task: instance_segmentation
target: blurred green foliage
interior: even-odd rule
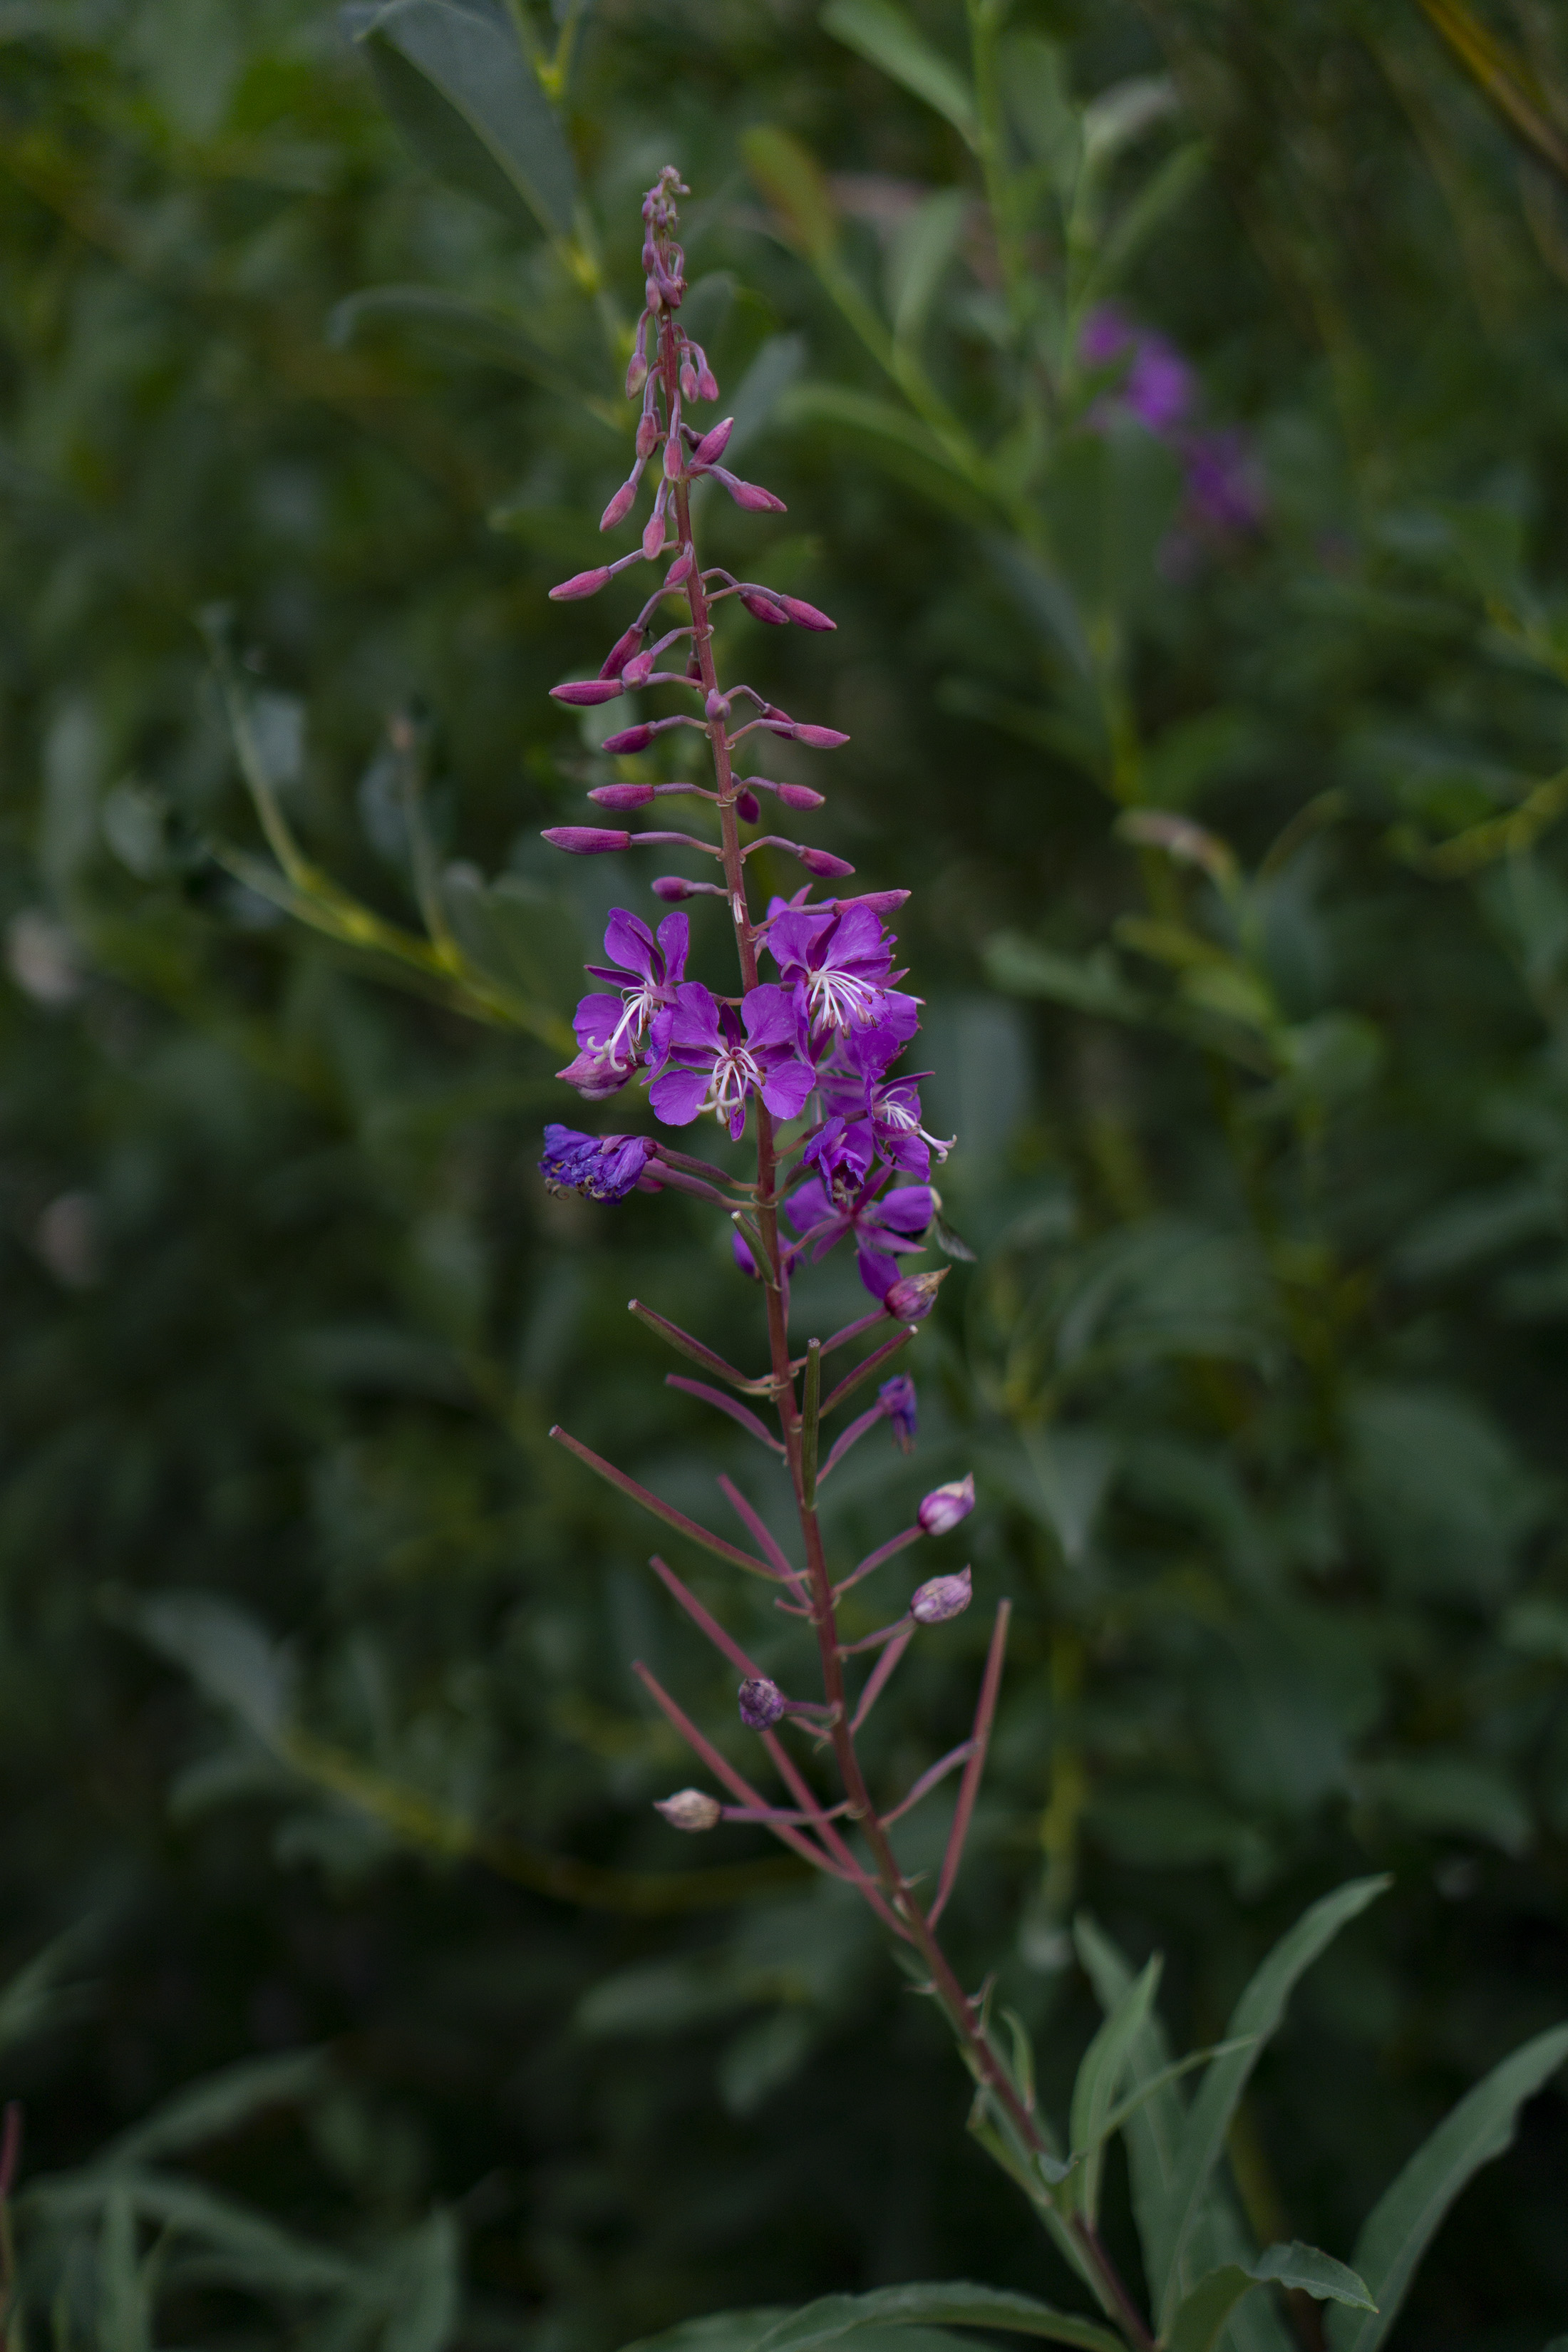
[[[647,1590],[645,1528],[543,1442],[555,1416],[691,1508],[742,1454],[670,1391],[631,1294],[738,1349],[752,1303],[689,1202],[552,1202],[531,1172],[581,953],[641,872],[561,872],[536,840],[609,765],[544,690],[601,649],[598,608],[547,605],[625,465],[616,336],[636,303],[635,200],[666,159],[686,174],[693,321],[785,520],[705,516],[712,546],[835,611],[833,640],[735,626],[727,658],[855,738],[832,772],[831,835],[874,887],[905,883],[951,1219],[974,1249],[922,1338],[925,1439],[835,1481],[840,1540],[874,1539],[923,1486],[974,1467],[976,1581],[1014,1595],[1019,1627],[957,1939],[1028,2021],[1058,2108],[1097,2013],[1069,1933],[1086,1906],[1131,1953],[1168,1952],[1164,2005],[1184,2042],[1215,2035],[1253,1962],[1312,1895],[1371,1866],[1395,1888],[1309,1976],[1231,2134],[1231,2170],[1255,2231],[1348,2251],[1359,2216],[1439,2114],[1505,2052],[1562,2015],[1568,1793],[1568,1559],[1561,1541],[1568,1247],[1568,865],[1563,860],[1568,383],[1568,50],[1546,9],[1350,0],[976,0],[980,81],[957,1],[612,0],[533,34],[559,110],[512,160],[427,168],[405,56],[310,0],[8,0],[0,12],[0,507],[7,986],[0,1001],[5,1247],[0,1697],[5,1791],[6,2091],[26,2102],[23,2244],[60,2344],[168,2341],[607,2346],[696,2312],[942,2274],[1058,2289],[962,2131],[962,2082],[856,1911],[730,1830],[678,1854],[647,1803],[682,1767],[626,1671],[634,1651],[714,1720],[730,1695]],[[1398,2342],[1535,2352],[1568,2313],[1564,2109],[1550,2095],[1465,2200],[1417,2281]],[[1110,297],[1195,367],[1205,425],[1243,434],[1262,520],[1205,537],[1167,442],[1095,413],[1081,320]],[[915,1770],[961,1732],[978,1634],[956,1628],[884,1706],[887,1764]],[[276,851],[246,790],[212,647],[222,646]],[[1131,2245],[1115,2168],[1107,2231]]]

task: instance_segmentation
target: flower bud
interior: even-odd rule
[[[602,532],[613,529],[626,520],[635,501],[637,493],[637,478],[633,477],[621,486],[604,510],[599,526]]]
[[[601,751],[609,755],[633,754],[645,750],[654,738],[654,726],[647,722],[639,722],[606,737],[600,747]]]
[[[746,610],[756,619],[771,625],[788,625],[788,617],[781,599],[765,591],[749,586],[740,589],[740,600]]]
[[[710,721],[727,719],[730,714],[730,702],[718,688],[714,688],[708,691],[704,703],[704,716]]]
[[[825,750],[839,748],[850,740],[847,734],[832,729],[813,724],[795,724],[792,730],[796,739],[811,748]]]
[[[544,830],[541,836],[552,845],[572,854],[593,855],[621,851],[630,846],[630,832],[574,825],[566,825]]]
[[[721,457],[733,430],[734,419],[731,416],[713,425],[700,439],[692,454],[693,467],[712,465]]]
[[[917,1516],[922,1532],[928,1535],[943,1535],[961,1523],[975,1507],[973,1474],[969,1474],[961,1481],[950,1482],[927,1494],[920,1504]]]
[[[741,821],[749,824],[755,824],[761,821],[761,806],[754,793],[742,788],[736,795],[734,803],[737,815]]]
[[[651,411],[645,409],[639,417],[636,433],[636,449],[638,458],[646,460],[658,444],[660,436],[658,416]]]
[[[787,512],[785,502],[762,486],[751,483],[735,477],[721,466],[712,469],[716,478],[721,482],[736,504],[744,510],[755,512]]]
[[[663,584],[667,590],[682,585],[690,575],[695,562],[694,549],[689,541],[682,548],[668,569]]]
[[[936,1625],[964,1612],[973,1599],[972,1569],[967,1566],[958,1574],[934,1578],[921,1586],[910,1599],[910,1613],[921,1625]]]
[[[790,620],[799,625],[816,631],[835,631],[837,625],[830,617],[805,601],[787,595],[781,595],[780,599]]]
[[[721,1819],[722,1810],[719,1801],[710,1794],[693,1788],[687,1788],[654,1803],[656,1809],[673,1826],[684,1832],[700,1832],[712,1830]]]
[[[647,383],[649,372],[647,358],[640,348],[634,352],[627,368],[626,379],[626,392],[627,399],[635,399],[642,391]]]
[[[590,791],[587,797],[600,806],[617,813],[629,811],[647,805],[655,797],[655,788],[651,784],[630,782],[600,786]]]
[[[604,566],[581,572],[550,589],[548,593],[551,601],[564,601],[594,595],[607,583],[611,576],[609,567]]]
[[[550,689],[551,698],[570,706],[595,706],[617,698],[623,690],[619,677],[566,681]]]
[[[903,1276],[892,1283],[884,1297],[884,1307],[894,1318],[905,1324],[913,1324],[924,1320],[934,1305],[938,1290],[951,1269],[943,1268]]]
[[[739,1687],[738,1703],[741,1721],[749,1728],[758,1731],[767,1730],[783,1717],[787,1703],[777,1685],[766,1676],[755,1676],[745,1679]]]
[[[627,662],[637,652],[642,644],[645,632],[640,623],[634,623],[615,644],[601,667],[600,676],[605,678],[616,678],[620,677]]]
[[[654,667],[657,656],[651,650],[636,653],[626,664],[622,673],[622,682],[628,688],[637,688],[645,683]]]
[[[683,397],[689,401],[695,401],[698,395],[698,374],[690,353],[688,350],[682,353],[679,370],[679,382]]]
[[[783,804],[795,811],[811,810],[825,804],[825,795],[806,786],[789,782],[779,782],[773,786],[776,796]]]
[[[856,871],[852,864],[828,852],[808,845],[795,845],[795,854],[809,873],[820,878],[838,878],[851,875]]]
[[[720,396],[720,388],[710,368],[703,357],[698,372],[697,398],[705,404],[716,402]]]
[[[665,517],[662,504],[657,504],[645,528],[642,538],[642,550],[645,560],[654,561],[662,551],[665,536]]]

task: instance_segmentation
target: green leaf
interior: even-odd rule
[[[1088,2352],[1122,2352],[1118,2336],[1092,2320],[1060,2312],[1030,2297],[963,2282],[900,2285],[861,2295],[836,2295],[821,2298],[781,2322],[760,2340],[755,2352],[810,2352],[862,2328],[901,2325],[943,2326],[967,2326],[1025,2334],[1088,2348]]]
[[[408,2233],[396,2247],[390,2267],[390,2316],[381,2342],[381,2352],[441,2352],[456,2330],[461,2300],[458,2264],[460,2240],[451,2213],[438,2209],[417,2229]]]
[[[80,1927],[68,1929],[52,1941],[14,1975],[0,1991],[0,2051],[78,2014],[85,1997],[85,1988],[59,1988],[57,1979],[67,1961],[83,1940]]]
[[[1330,2315],[1330,2352],[1376,2352],[1397,2315],[1426,2248],[1457,2197],[1481,2166],[1505,2152],[1512,2141],[1521,2105],[1542,2088],[1568,2057],[1567,2023],[1541,2033],[1500,2063],[1461,2100],[1405,2165],[1363,2223],[1354,2252],[1354,2264],[1366,2279],[1378,2305],[1375,2315],[1352,2319],[1338,2313]]]
[[[275,1742],[292,1713],[292,1676],[285,1658],[258,1624],[230,1603],[204,1591],[167,1591],[128,1605],[117,1612],[145,1641],[190,1674],[205,1694],[226,1706],[269,1745]]]
[[[889,255],[887,289],[895,342],[911,347],[921,337],[933,299],[958,248],[972,202],[964,189],[939,190],[925,197],[900,227]]]
[[[1108,2120],[1133,2042],[1147,2021],[1163,1968],[1163,1956],[1154,1955],[1105,2018],[1080,2062],[1072,2095],[1069,2128],[1073,2152],[1083,2151],[1083,2169],[1077,2191],[1079,2209],[1092,2226],[1096,2219]]]
[[[788,390],[780,404],[780,420],[792,425],[825,424],[864,438],[868,451],[887,470],[973,525],[990,520],[990,508],[943,448],[934,434],[920,419],[892,403],[846,386],[804,383]]]
[[[1262,2048],[1281,2021],[1289,1997],[1299,1979],[1331,1940],[1387,1887],[1389,1879],[1380,1876],[1352,1881],[1312,1906],[1271,1951],[1242,1993],[1228,2023],[1226,2040],[1247,2038],[1249,2046],[1213,2063],[1194,2099],[1184,2132],[1169,2201],[1164,2247],[1151,2273],[1163,2332],[1169,2327],[1181,2296],[1181,2266],[1237,2105]]]
[[[1367,2312],[1375,2311],[1363,2282],[1352,2269],[1313,2248],[1295,2242],[1269,2247],[1254,2263],[1226,2263],[1208,2273],[1184,2300],[1163,2340],[1168,2352],[1209,2352],[1218,2340],[1234,2308],[1257,2284],[1272,2283]]]
[[[747,169],[773,207],[789,241],[812,261],[819,264],[834,253],[839,237],[837,218],[826,183],[811,152],[788,133],[770,126],[761,126],[743,134],[741,144]]]
[[[962,73],[935,49],[892,0],[828,0],[820,19],[826,30],[945,117],[973,149],[978,151],[980,137],[978,114],[973,92]]]
[[[152,2314],[136,2243],[136,2217],[129,2195],[117,2190],[105,2202],[100,2239],[100,2285],[98,2307],[98,2352],[151,2352]]]
[[[489,0],[390,0],[360,33],[387,108],[417,152],[437,173],[512,218],[530,218],[563,239],[572,234],[577,202],[575,170],[553,113],[507,13]]]
[[[1113,953],[1102,946],[1085,958],[1068,956],[1014,933],[1001,933],[986,942],[984,953],[986,973],[994,985],[1011,993],[1047,999],[1086,1013],[1131,1023],[1146,1020],[1152,1011],[1148,1000],[1125,983]]]
[[[142,2163],[209,2140],[238,2127],[269,2106],[303,2098],[321,2087],[324,2078],[323,2053],[310,2051],[276,2057],[242,2061],[184,2087],[114,2141],[96,2158],[99,2164]]]
[[[327,317],[326,339],[333,348],[346,348],[364,331],[388,327],[404,329],[447,352],[505,369],[591,406],[589,396],[509,311],[437,287],[396,283],[366,288],[340,300]]]

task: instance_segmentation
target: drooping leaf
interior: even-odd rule
[[[477,195],[508,216],[535,221],[563,239],[572,234],[577,201],[575,170],[552,111],[505,8],[488,0],[390,0],[358,29],[385,104],[412,144],[438,175]]]
[[[1330,2352],[1376,2352],[1394,2322],[1427,2244],[1458,2196],[1480,2167],[1506,2151],[1512,2142],[1521,2105],[1542,2089],[1568,2058],[1568,2024],[1541,2033],[1500,2063],[1458,2104],[1403,2168],[1369,2215],[1358,2237],[1352,2259],[1378,2305],[1375,2315],[1331,2314],[1329,2326]]]
[[[1252,2263],[1226,2263],[1207,2273],[1184,2299],[1163,2339],[1168,2352],[1212,2352],[1237,2304],[1259,2284],[1276,2284],[1370,2314],[1375,2308],[1362,2279],[1350,2268],[1318,2250],[1298,2242],[1271,2246]]]
[[[1237,2002],[1227,2027],[1226,2039],[1246,2040],[1247,2045],[1214,2063],[1196,2094],[1184,2131],[1170,2193],[1163,2256],[1152,2273],[1152,2292],[1163,2328],[1169,2326],[1181,2298],[1181,2267],[1236,2110],[1261,2050],[1282,2020],[1289,1994],[1301,1975],[1338,1933],[1385,1890],[1389,1879],[1381,1876],[1352,1881],[1312,1906],[1265,1958]]]

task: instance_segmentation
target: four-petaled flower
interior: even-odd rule
[[[676,991],[683,978],[689,947],[689,919],[683,914],[669,915],[659,924],[658,939],[639,916],[619,908],[612,910],[605,936],[605,965],[585,967],[592,976],[616,983],[619,995],[594,993],[580,1000],[573,1023],[580,1051],[571,1066],[557,1074],[590,1100],[603,1100],[625,1085],[642,1058],[654,1065],[664,1059]]]
[[[898,1277],[897,1254],[919,1249],[935,1210],[929,1186],[898,1187],[877,1199],[863,1193],[840,1202],[818,1178],[811,1178],[795,1190],[784,1205],[784,1214],[800,1237],[792,1247],[793,1256],[809,1253],[815,1263],[847,1234],[855,1238],[860,1278],[873,1297],[881,1299]]]
[[[892,940],[869,906],[850,904],[833,910],[803,907],[779,913],[767,927],[766,945],[786,985],[799,991],[809,1032],[815,1041],[828,1034],[878,1022],[909,1040],[918,1025],[918,1001],[890,988]]]
[[[665,1062],[649,1092],[654,1114],[667,1125],[684,1126],[707,1110],[728,1127],[731,1139],[738,1139],[744,1128],[747,1098],[755,1093],[776,1118],[788,1119],[799,1115],[816,1081],[814,1068],[802,1053],[796,1012],[789,993],[773,983],[748,990],[739,1007],[716,998],[701,983],[685,982],[678,986]]]
[[[650,1138],[626,1135],[594,1136],[552,1123],[545,1129],[545,1150],[539,1164],[548,1188],[558,1194],[573,1192],[595,1201],[615,1202],[624,1199],[639,1183],[650,1160],[657,1157],[658,1147]]]
[[[903,1174],[928,1179],[931,1153],[943,1161],[952,1144],[923,1129],[916,1076],[889,1076],[886,1074],[907,1041],[886,1023],[875,1023],[847,1034],[839,1040],[835,1059],[819,1072],[822,1097],[829,1126],[836,1119],[842,1122],[846,1137],[845,1152],[864,1149],[874,1152]],[[865,1144],[848,1141],[864,1135]]]

